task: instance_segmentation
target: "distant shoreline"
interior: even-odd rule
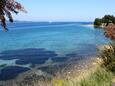
[[[94,25],[92,24],[86,24],[81,26],[88,27],[94,27]]]

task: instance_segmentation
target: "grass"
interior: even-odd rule
[[[101,68],[99,69],[95,72],[90,75],[91,76],[86,78],[82,80],[81,79],[80,86],[112,86],[112,73],[111,72],[104,69],[105,68]]]
[[[90,73],[89,76],[86,77],[84,76],[81,77],[85,77],[80,80],[79,81],[76,75],[76,78],[64,79],[56,79],[56,77],[53,81],[53,86],[112,86],[112,73],[111,72],[106,70],[103,68],[99,68],[94,72]]]
[[[100,56],[99,56],[102,62],[101,61],[101,65],[100,63],[99,66],[96,70],[95,69],[95,67],[93,68],[95,71],[93,71],[89,70],[86,72],[89,72],[87,76],[84,76],[84,74],[80,75],[85,78],[83,78],[79,80],[77,79],[79,79],[78,76],[74,75],[78,78],[63,79],[54,79],[54,83],[53,86],[112,86],[113,81],[112,83],[112,81],[115,74],[115,43],[112,43],[112,45],[111,43],[109,48],[110,49],[106,48],[102,51],[101,52]]]

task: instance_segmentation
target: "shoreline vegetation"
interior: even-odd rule
[[[115,39],[115,17],[112,15],[105,15],[104,17],[100,18],[96,18],[94,22],[94,27],[99,28],[97,27],[102,28],[103,28],[105,32],[104,33],[105,36],[113,40]]]

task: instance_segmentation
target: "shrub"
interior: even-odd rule
[[[110,44],[110,48],[109,49],[105,48],[102,52],[100,56],[100,59],[101,57],[103,61],[102,66],[109,70],[113,72],[115,72],[115,43],[111,43],[113,44]]]

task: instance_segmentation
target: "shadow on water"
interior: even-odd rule
[[[15,77],[19,74],[29,70],[31,69],[25,67],[11,66],[7,66],[9,67],[5,67],[5,68],[1,70],[0,79],[0,81],[5,81],[11,79],[15,79]]]
[[[82,56],[83,52],[88,53],[85,51],[87,51],[90,53],[94,50],[91,50],[93,49],[89,44],[90,48],[89,50],[87,50],[87,47],[85,48],[86,50],[82,50],[80,52],[80,50],[76,53],[72,53],[64,55],[66,56],[61,57],[54,51],[50,51],[43,48],[30,48],[24,49],[12,50],[2,51],[0,54],[0,60],[12,60],[16,59],[15,63],[17,64],[14,66],[10,66],[6,65],[5,67],[1,69],[0,74],[0,81],[3,81],[11,79],[15,79],[17,76],[19,74],[26,71],[30,70],[30,68],[21,66],[16,66],[19,65],[25,65],[29,64],[36,65],[43,64],[50,59],[51,61],[55,63],[55,62],[59,62],[58,66],[59,64],[60,68],[61,66],[60,62],[66,63],[64,62],[71,61],[80,60],[80,58],[84,57]],[[45,70],[50,72],[50,68],[52,71],[53,67],[55,72],[55,68],[58,68],[53,66],[49,67],[38,68],[44,71]],[[84,55],[86,55],[85,53]]]
[[[5,60],[3,61],[8,60],[12,60],[17,59],[15,63],[18,65],[23,65],[30,64],[34,65],[39,64],[43,64],[49,59],[50,59],[54,62],[63,62],[68,59],[65,57],[59,57],[58,54],[57,54],[53,51],[49,51],[42,48],[39,49],[35,48],[29,48],[27,49],[22,49],[14,50],[10,50],[4,51],[0,53],[0,60]],[[6,80],[13,79],[19,74],[28,70],[29,70],[29,68],[16,66],[7,66],[9,65],[5,66],[1,71],[0,76],[0,81],[2,80]]]
[[[28,63],[35,64],[42,64],[47,60],[52,57],[56,57],[58,55],[53,51],[48,51],[44,49],[29,48],[27,49],[12,50],[4,51],[0,53],[1,54],[0,59],[5,60],[10,60],[17,59],[16,62],[16,64],[23,65],[30,64]]]

